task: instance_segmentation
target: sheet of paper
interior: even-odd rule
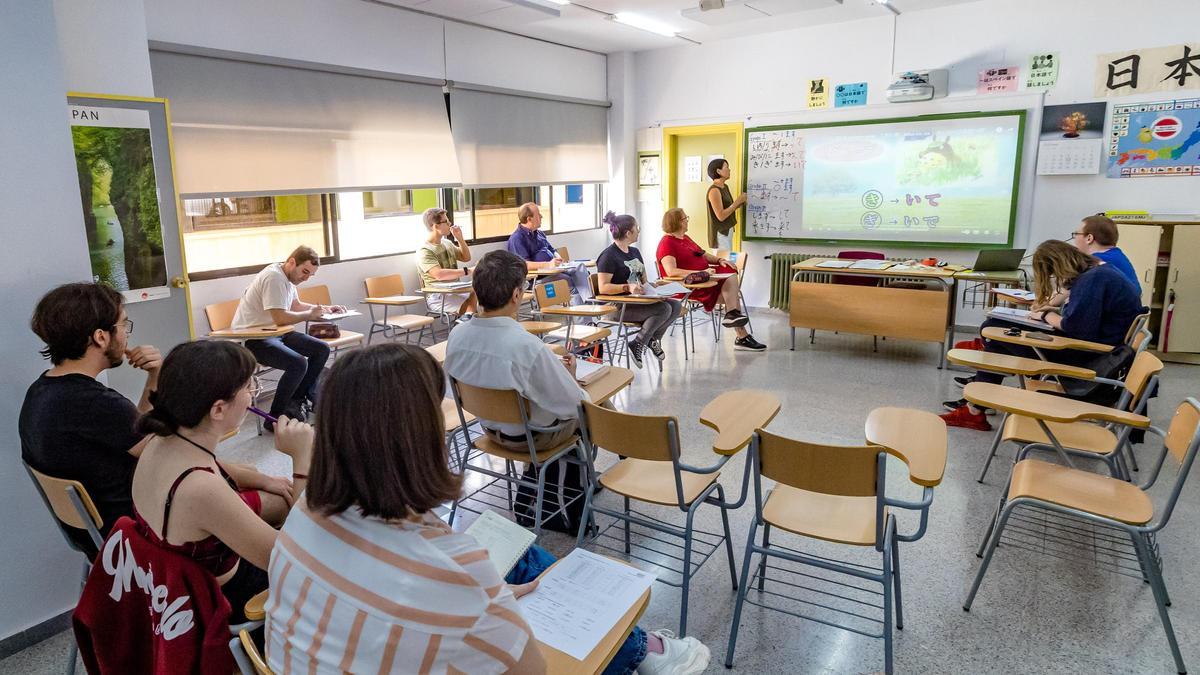
[[[582,549],[575,549],[543,575],[536,590],[518,600],[523,615],[538,640],[579,660],[585,658],[655,580],[652,574]]]
[[[895,263],[891,261],[881,260],[859,260],[850,265],[850,268],[855,269],[879,270],[888,268],[894,265]]]
[[[988,316],[1027,326],[1043,329],[1054,329],[1046,322],[1029,318],[1030,311],[1023,309],[1003,307],[995,307],[988,312]]]
[[[346,312],[336,313],[326,313],[321,316],[322,320],[327,321],[334,321],[350,317],[361,316],[361,312],[354,310],[347,310]]]
[[[726,279],[732,277],[736,275],[736,273],[731,272],[729,273],[711,273],[710,278],[714,280],[719,280]]]
[[[490,510],[486,510],[466,529],[466,534],[471,535],[482,546],[486,549],[500,576],[504,577],[536,539],[536,534]]]
[[[583,359],[577,359],[575,378],[581,384],[589,384],[604,374],[610,367],[602,363],[596,363]]]
[[[1031,301],[1035,299],[1035,295],[1033,291],[1023,290],[1024,289],[1002,288],[993,290],[998,295],[1007,296],[1027,301]]]
[[[827,260],[816,264],[816,267],[825,268],[849,268],[854,264],[853,261],[845,260]]]
[[[646,297],[655,297],[670,296],[689,292],[689,289],[679,282],[670,282],[657,286],[647,284],[643,286],[644,292],[638,295]]]

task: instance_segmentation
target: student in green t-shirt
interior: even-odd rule
[[[423,221],[429,233],[429,237],[416,252],[416,261],[423,285],[428,286],[436,282],[467,280],[469,269],[458,269],[457,263],[471,261],[471,253],[460,228],[451,224],[446,209],[430,208],[423,213]],[[426,295],[426,303],[432,311],[457,314],[460,321],[470,320],[476,308],[476,298],[473,290],[467,289],[462,293],[431,293]]]

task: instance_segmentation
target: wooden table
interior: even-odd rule
[[[719,432],[713,443],[713,451],[718,454],[728,456],[735,455],[748,445],[754,432],[770,423],[781,409],[781,404],[777,396],[768,392],[757,390],[734,390],[724,392],[705,405],[700,414],[699,422]]]
[[[629,386],[635,377],[632,370],[617,366],[610,366],[607,371],[589,384],[582,386],[583,390],[588,393],[591,402],[601,405],[608,401]]]
[[[876,408],[869,414],[865,427],[865,437],[868,443],[885,448],[886,452],[903,460],[908,467],[911,481],[924,487],[936,487],[943,479],[947,456],[947,433],[945,423],[935,415],[929,412],[897,407]]]
[[[237,329],[229,328],[210,332],[208,338],[219,339],[243,340],[246,339],[262,339],[281,336],[295,331],[293,325],[276,326],[253,327],[244,329]]]
[[[952,346],[955,309],[954,272],[934,267],[915,267],[892,265],[883,269],[823,268],[819,264],[836,258],[812,258],[792,265],[793,278],[791,282],[789,310],[792,344],[791,349],[795,350],[795,331],[797,327],[943,343],[944,347],[939,353],[938,368],[945,365],[945,354]],[[872,279],[918,279],[931,281],[938,286],[937,290],[900,288],[874,285],[866,286],[832,283],[833,276],[860,276]]]

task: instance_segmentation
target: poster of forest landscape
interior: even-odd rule
[[[128,303],[168,296],[167,275],[148,113],[144,110],[72,105],[70,109],[73,142],[79,181],[93,281],[104,282],[122,293]]]

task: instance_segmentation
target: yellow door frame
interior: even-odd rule
[[[735,152],[733,157],[727,158],[731,167],[744,167],[744,124],[740,122],[730,122],[701,125],[668,127],[663,127],[663,137],[662,141],[663,155],[665,203],[667,210],[678,206],[675,188],[678,179],[674,153],[674,142],[678,137],[689,136],[697,136],[733,133],[735,140]],[[741,238],[741,225],[744,221],[744,207],[737,211],[738,224],[734,231],[733,245],[735,249],[740,248]],[[742,192],[742,184],[729,186],[737,191],[734,196]]]

